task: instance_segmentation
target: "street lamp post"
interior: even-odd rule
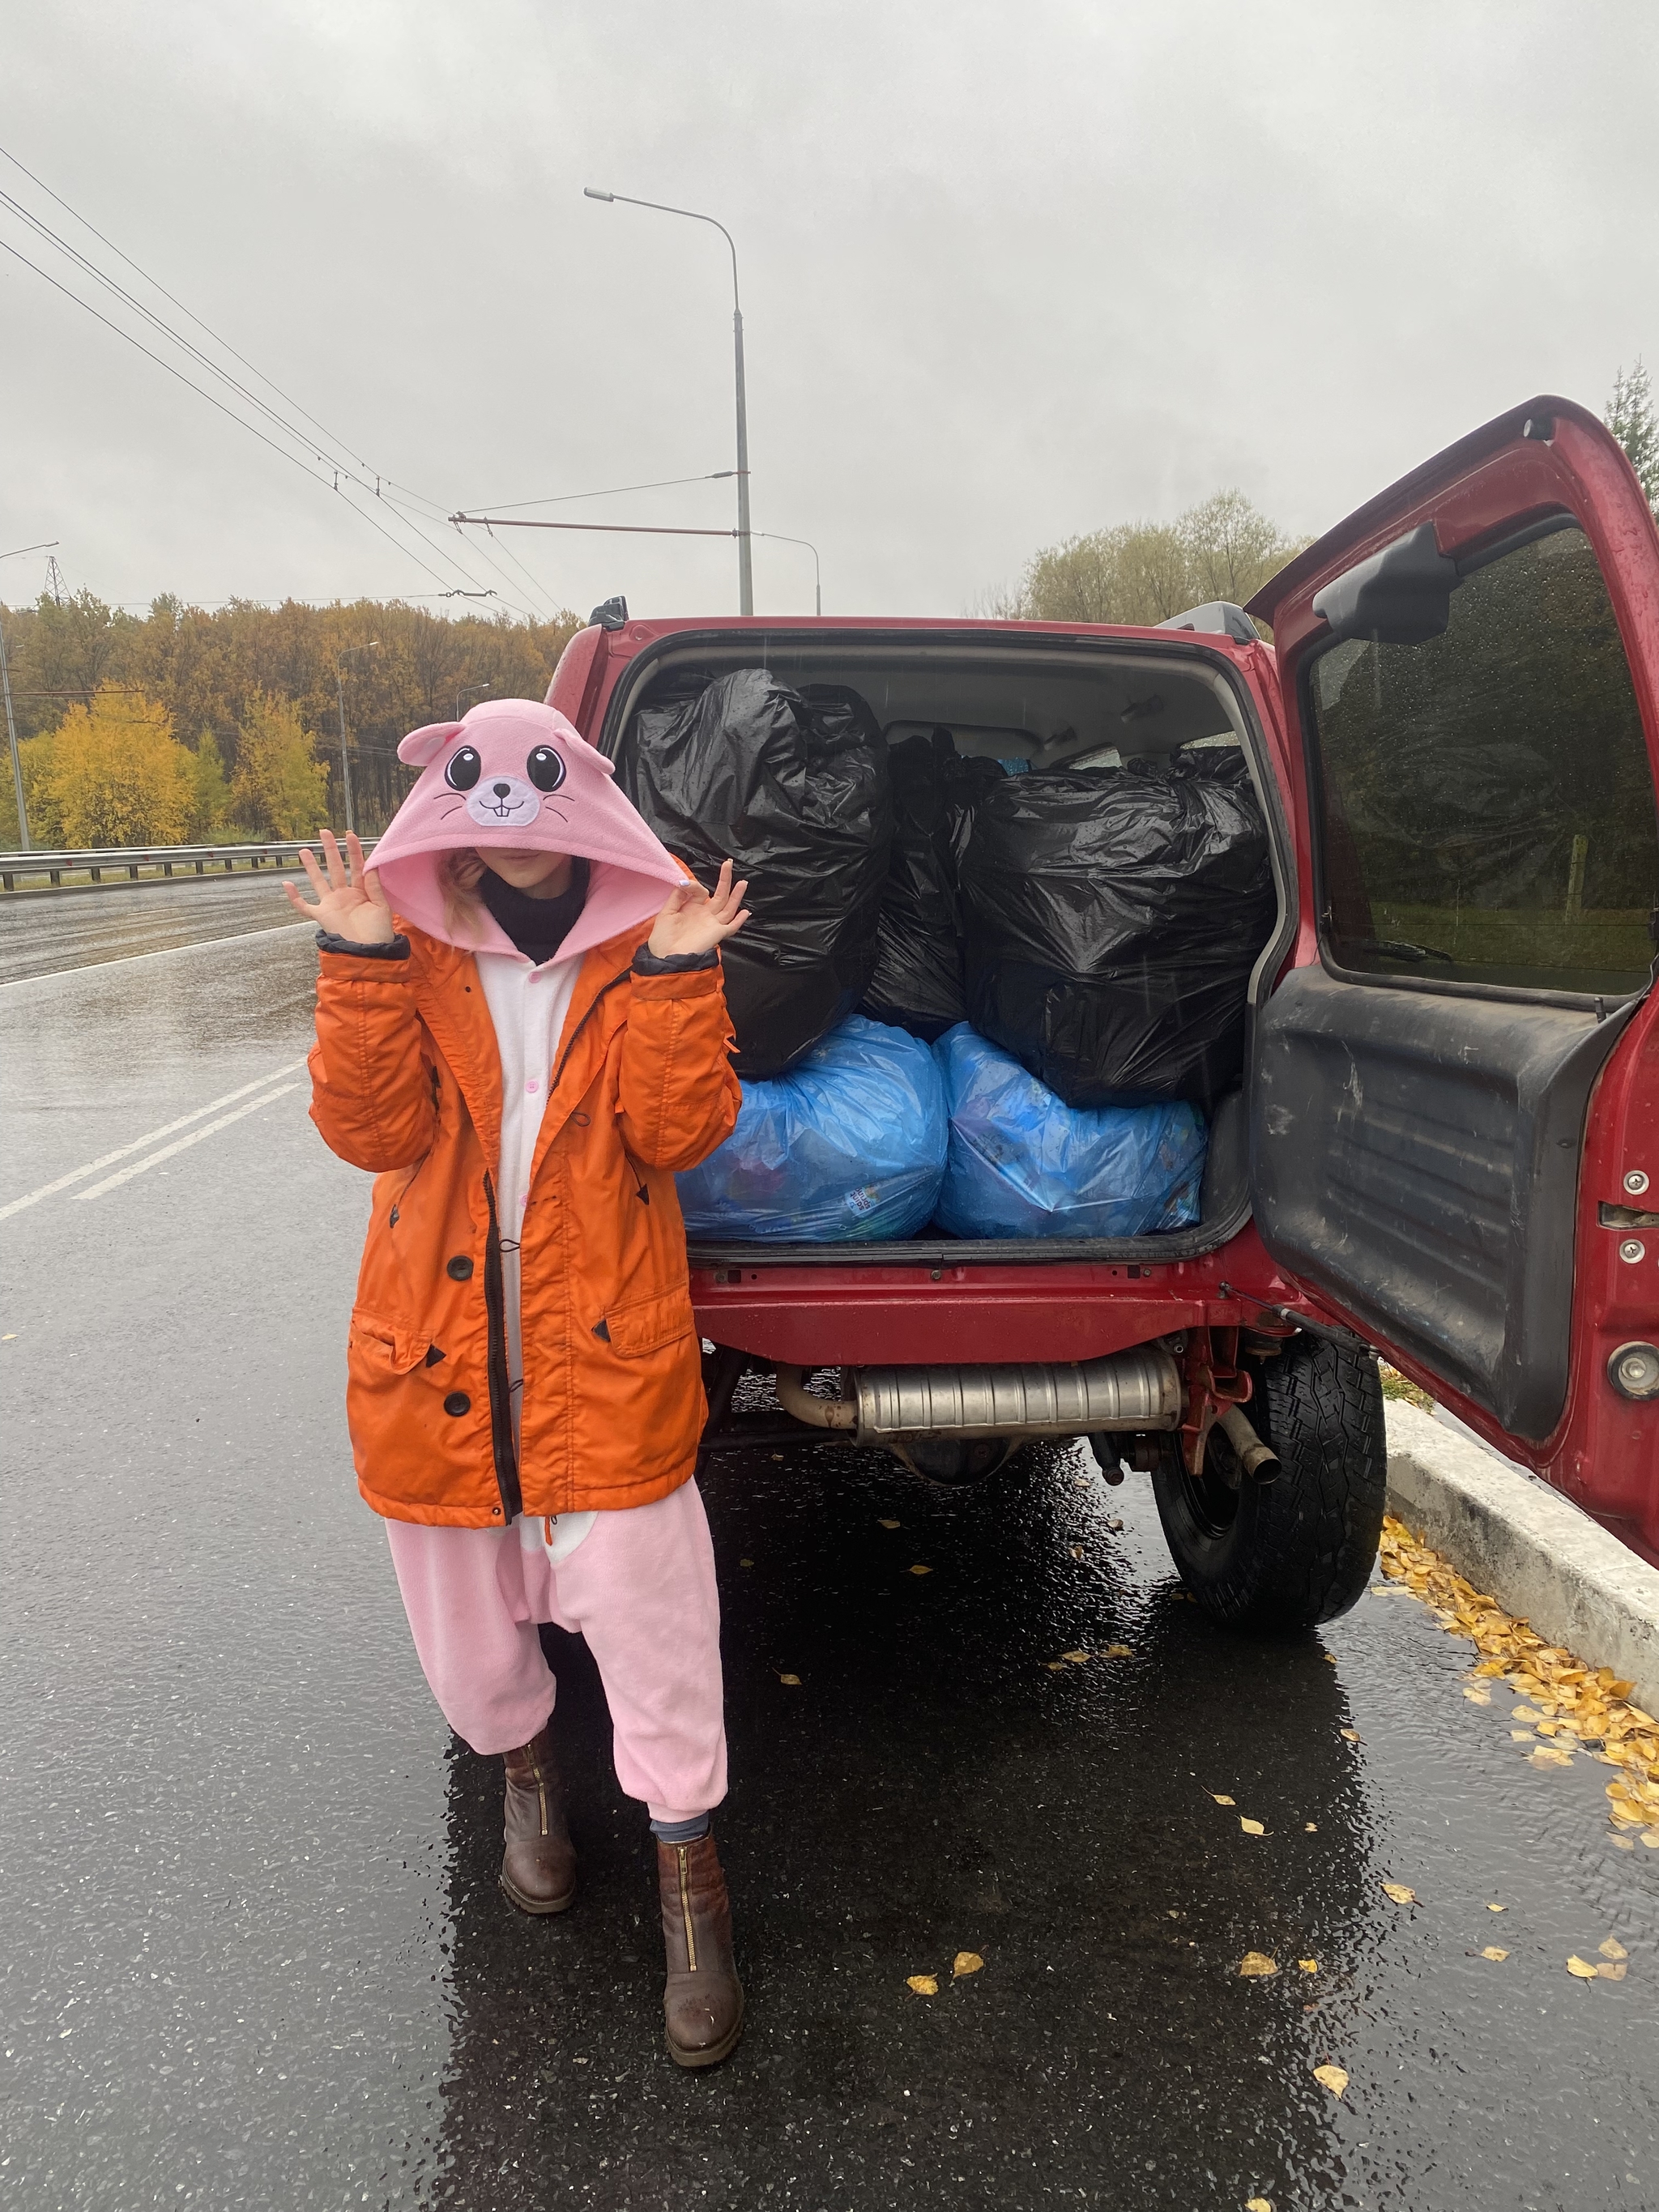
[[[0,621],[0,691],[3,691],[3,702],[18,821],[19,849],[26,853],[32,849],[27,825],[24,790],[5,645],[3,623]],[[49,549],[60,541],[48,541],[1,555],[0,560]]]
[[[346,830],[349,835],[355,834],[355,816],[343,701],[343,661],[353,653],[378,648],[379,641],[370,641],[357,646],[343,648],[337,659],[337,699],[338,709]]]
[[[714,218],[696,211],[585,187],[584,196],[601,203],[629,204],[703,222],[720,231],[731,252],[733,280],[738,511],[740,612],[746,617],[754,613],[743,322],[740,307],[735,244],[726,228]]]
[[[470,696],[477,696],[493,688],[493,680],[487,679],[481,683],[458,689],[456,697],[455,720],[461,720],[463,714],[463,701]]]
[[[821,570],[818,550],[811,542],[775,532],[756,532],[755,535],[773,542],[783,542],[800,546],[811,552],[814,560],[815,577],[815,613],[821,617],[823,613]]]

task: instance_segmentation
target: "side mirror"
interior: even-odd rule
[[[593,609],[589,617],[589,626],[597,626],[608,632],[619,630],[625,627],[629,618],[625,598],[619,595],[611,598]]]
[[[1437,551],[1433,525],[1425,523],[1337,577],[1314,595],[1313,612],[1324,617],[1334,639],[1367,638],[1390,644],[1415,644],[1443,634],[1449,623],[1450,595],[1461,581],[1455,561]]]

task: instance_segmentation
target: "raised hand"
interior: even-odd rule
[[[326,878],[308,850],[301,850],[300,857],[312,888],[318,895],[317,904],[307,901],[298,885],[289,881],[282,886],[296,913],[326,932],[359,943],[390,943],[396,933],[389,902],[381,889],[378,874],[367,869],[360,839],[354,834],[347,835],[347,860],[343,861],[333,833],[325,830],[321,834],[327,865]]]
[[[748,885],[745,880],[732,884],[732,864],[729,860],[723,863],[714,893],[706,893],[696,882],[683,882],[671,894],[656,918],[648,942],[648,950],[658,957],[705,952],[739,930],[750,915],[741,903]]]

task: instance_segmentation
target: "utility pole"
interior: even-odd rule
[[[3,702],[18,820],[19,849],[27,852],[32,849],[27,825],[24,790],[5,646],[3,621],[0,621],[0,690],[3,690]],[[52,548],[59,541],[48,541],[0,556],[1,560]],[[57,565],[54,559],[50,562],[53,575],[57,574]]]
[[[702,222],[720,230],[731,252],[733,282],[737,466],[740,612],[747,617],[754,613],[743,321],[739,300],[737,256],[732,235],[716,218],[692,210],[586,187],[583,195],[598,202],[632,205]]]
[[[3,621],[0,619],[0,688],[3,688],[4,706],[18,823],[19,849],[26,853],[32,850],[28,831],[18,741],[15,726],[4,638]]]
[[[343,662],[353,653],[378,649],[379,641],[369,641],[365,644],[343,648],[337,660],[337,697],[338,710],[346,830],[349,835],[354,834],[356,826],[343,689]]]

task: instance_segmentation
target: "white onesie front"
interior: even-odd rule
[[[501,1066],[501,1133],[495,1195],[501,1241],[505,1322],[516,1449],[524,1380],[521,1340],[520,1241],[529,1195],[531,1171],[557,1047],[581,963],[581,955],[533,965],[523,953],[482,952],[475,955],[483,994],[494,1026]],[[555,1565],[574,1551],[595,1522],[594,1510],[555,1516],[520,1516],[516,1524],[525,1549],[544,1552]]]

